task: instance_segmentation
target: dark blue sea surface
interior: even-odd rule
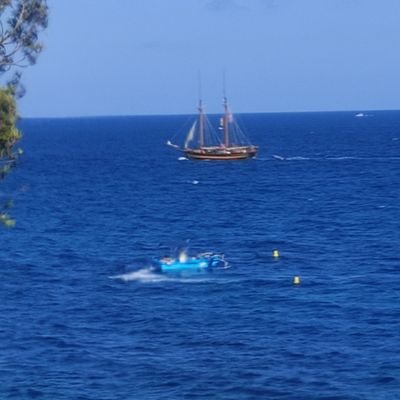
[[[160,400],[165,399],[400,400],[400,111],[380,111],[356,118],[355,113],[248,114],[239,116],[252,141],[261,147],[257,159],[237,162],[200,162],[184,160],[164,143],[186,124],[189,116],[166,116],[21,120],[24,154],[13,171],[0,185],[2,199],[13,197],[12,216],[18,221],[14,229],[0,229],[0,399],[114,400],[129,399]],[[193,254],[208,251],[224,253],[231,269],[193,276],[161,276],[148,271],[149,259],[166,254],[185,244]],[[300,277],[300,285],[293,284],[294,276]],[[281,257],[271,255],[276,248]]]

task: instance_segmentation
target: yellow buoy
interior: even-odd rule
[[[300,284],[300,278],[299,276],[295,276],[293,279],[293,284],[297,285]]]
[[[279,258],[280,255],[278,250],[276,248],[273,252],[273,257],[275,258]]]

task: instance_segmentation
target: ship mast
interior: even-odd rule
[[[223,121],[224,145],[225,147],[229,147],[229,130],[230,114],[229,109],[226,92],[226,74],[224,70],[223,75],[223,98],[224,114]]]
[[[204,111],[202,103],[202,101],[200,98],[199,103],[198,109],[199,113],[199,146],[200,148],[204,146]]]
[[[198,93],[199,103],[198,107],[199,117],[199,139],[198,137],[199,143],[199,148],[203,147],[204,145],[204,125],[205,119],[204,110],[202,102],[202,88],[201,75],[199,70],[198,72]]]
[[[228,147],[229,145],[229,120],[230,116],[228,104],[226,96],[224,96],[224,112],[223,125],[224,139],[224,143],[225,147]]]

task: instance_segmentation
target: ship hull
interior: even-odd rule
[[[228,264],[221,255],[213,255],[211,256],[204,256],[191,258],[183,260],[175,259],[170,259],[170,258],[158,260],[154,260],[153,265],[153,272],[164,274],[175,274],[179,275],[184,274],[189,274],[208,273],[213,272],[214,269],[224,269],[228,268]]]
[[[185,262],[179,262],[178,260],[171,263],[160,262],[161,271],[159,272],[166,274],[188,274],[205,273],[213,271],[209,264],[208,260],[202,259],[197,259],[195,260],[189,260]]]
[[[185,149],[184,152],[187,158],[194,160],[243,160],[252,158],[256,156],[257,152],[257,148],[253,146],[251,147],[227,148],[228,149],[212,148],[206,148],[206,147],[198,149]]]

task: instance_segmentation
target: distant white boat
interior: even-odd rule
[[[367,116],[363,113],[361,112],[359,113],[358,113],[354,116],[357,117],[363,117]]]

